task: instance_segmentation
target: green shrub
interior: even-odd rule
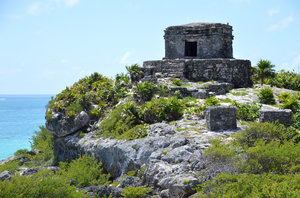
[[[293,113],[296,113],[300,108],[300,106],[296,98],[294,97],[290,97],[289,99],[285,100],[283,105],[280,106],[280,108],[285,109],[291,109]]]
[[[215,160],[220,160],[225,161],[223,160],[228,160],[234,157],[235,153],[235,149],[230,146],[230,145],[223,143],[221,138],[216,138],[218,139],[213,139],[209,141],[211,145],[211,146],[204,150],[203,156],[211,158]]]
[[[263,139],[267,141],[278,140],[282,141],[291,139],[291,138],[295,136],[297,134],[294,132],[290,132],[286,129],[284,125],[276,123],[272,123],[266,122],[262,123],[258,122],[253,122],[249,124],[249,127],[235,135],[235,138],[238,143],[239,144],[243,147],[245,148],[253,146],[255,142],[259,139]],[[292,133],[294,134],[289,134]]]
[[[206,99],[205,100],[204,104],[206,107],[211,106],[219,106],[220,104],[220,100],[216,99],[216,97],[214,96],[212,96]]]
[[[183,97],[180,92],[181,91],[177,90],[174,92],[174,96],[178,98],[178,99],[182,99]]]
[[[117,84],[126,83],[124,84],[129,84],[130,82],[130,78],[127,74],[121,73],[120,74],[116,74],[115,79],[115,83]]]
[[[296,130],[300,130],[300,113],[296,113],[292,115],[292,127],[290,128],[294,128]]]
[[[150,188],[138,187],[125,187],[125,189],[123,190],[121,195],[127,198],[140,198],[147,195],[147,194],[152,191],[151,190]]]
[[[137,125],[132,128],[126,131],[121,135],[116,139],[125,139],[130,140],[142,138],[147,136],[148,135],[147,130],[147,129],[146,125]]]
[[[58,112],[62,113],[66,116],[74,117],[83,110],[87,112],[93,109],[92,106],[96,104],[102,112],[106,110],[104,109],[114,106],[124,94],[118,87],[114,87],[114,83],[111,79],[104,77],[97,73],[95,73],[90,76],[81,79],[70,87],[68,87],[49,101],[48,106],[49,110],[48,110],[46,115],[46,119],[50,119],[54,112]],[[99,115],[102,116],[102,114],[95,114],[92,111],[92,115]],[[98,117],[96,116],[92,119],[98,119]]]
[[[252,121],[256,120],[259,116],[259,110],[261,107],[262,106],[254,102],[251,104],[238,103],[237,101],[232,101],[231,104],[237,108],[237,118],[240,119],[247,121]]]
[[[182,81],[180,79],[174,78],[172,80],[172,84],[175,86],[181,86],[182,85]]]
[[[45,171],[41,171],[36,174],[32,176],[28,177],[18,175],[18,174],[13,177],[10,181],[6,180],[0,183],[0,197],[6,198],[19,197],[37,198],[44,197],[63,198],[67,197],[74,198],[78,198],[89,197],[82,191],[77,189],[73,186],[70,186],[68,182],[64,179],[53,174],[53,173]]]
[[[300,150],[300,144],[295,144],[291,141],[286,141],[282,142],[278,140],[267,141],[262,139],[255,141],[254,145],[246,150],[247,156],[246,163],[241,166],[244,171],[252,173],[256,173],[271,172],[283,174],[284,173],[288,173],[291,171],[300,171],[300,160],[299,156]]]
[[[15,161],[11,161],[6,163],[2,165],[0,165],[0,173],[1,173],[6,170],[12,172],[10,173],[14,173],[17,169],[18,168],[22,165],[18,164],[18,162],[16,159]]]
[[[17,150],[14,154],[16,156],[24,155],[28,150],[29,149],[21,149]]]
[[[299,197],[300,193],[299,177],[300,177],[299,173],[295,174],[281,175],[275,175],[271,173],[263,174],[259,175],[251,174],[240,174],[222,173],[217,176],[213,182],[208,182],[204,185],[198,186],[197,190],[199,194],[199,197],[231,197],[294,197]]]
[[[42,151],[35,156],[32,157],[35,159],[37,159],[43,161],[47,161],[54,157],[53,150],[53,142],[52,135],[49,130],[47,130],[44,126],[40,126],[40,131],[35,131],[33,136],[31,138],[31,148],[34,149],[36,149]]]
[[[284,92],[280,94],[280,96],[279,94],[277,98],[279,102],[283,103],[286,102],[291,95],[287,92]]]
[[[143,120],[147,123],[154,123],[164,121],[170,121],[175,120],[181,117],[183,113],[184,108],[179,99],[175,97],[170,97],[172,98],[165,98],[153,99],[150,101],[142,105],[141,110],[142,110]]]
[[[158,88],[157,85],[152,82],[148,83],[150,82],[145,81],[144,83],[138,83],[137,85],[137,89],[135,91],[136,95],[137,93],[141,99],[142,102],[151,100],[154,95],[154,94],[158,92]]]
[[[72,180],[73,184],[78,186],[101,185],[108,183],[108,180],[110,176],[109,174],[104,174],[102,169],[101,167],[102,163],[97,161],[98,160],[93,157],[88,156],[90,155],[84,155],[77,159],[76,159],[69,163],[67,162],[60,162],[61,170],[58,174],[63,178],[67,180]]]
[[[143,69],[137,64],[132,64],[134,65],[126,66],[126,68],[130,76],[131,82],[133,83],[137,83],[142,77],[143,79],[144,74]]]
[[[272,86],[280,87],[283,88],[290,89],[298,91],[300,91],[300,75],[295,73],[296,72],[292,72],[281,70],[280,72],[276,73],[275,77],[273,78],[268,79],[266,83]]]
[[[275,100],[273,92],[271,88],[263,88],[265,89],[261,89],[258,95],[258,99],[259,99],[261,103],[268,104],[274,104],[276,103]]]

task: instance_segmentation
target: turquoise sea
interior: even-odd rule
[[[30,139],[34,133],[34,131],[38,131],[40,126],[45,124],[45,116],[46,106],[51,98],[51,95],[0,95],[0,160],[4,159],[13,155],[16,150],[25,148],[30,149]]]

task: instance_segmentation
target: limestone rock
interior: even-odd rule
[[[4,181],[6,179],[10,180],[12,176],[10,172],[6,170],[7,171],[2,171],[4,172],[0,173],[0,181]]]
[[[142,184],[142,182],[139,177],[129,176],[128,176],[124,178],[121,183],[118,187],[122,188],[129,187],[134,187],[141,186]]]
[[[84,127],[88,125],[90,119],[88,114],[84,111],[81,111],[75,118],[75,119],[68,117],[63,117],[65,116],[61,113],[57,113],[53,115],[50,119],[46,121],[46,127],[51,131],[57,136],[59,137],[66,136],[75,132]]]
[[[264,109],[259,111],[259,121],[262,122],[276,122],[276,121],[281,124],[285,125],[287,127],[291,125],[292,123],[292,111],[289,109]]]
[[[162,136],[171,135],[175,133],[176,133],[176,129],[175,126],[170,125],[165,123],[156,123],[152,125],[151,126],[147,131],[148,135],[148,136],[153,137],[157,137]]]

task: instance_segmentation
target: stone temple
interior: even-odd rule
[[[229,24],[213,23],[192,23],[178,26],[171,26],[166,28],[164,37],[165,41],[165,57],[161,60],[144,61],[143,66],[145,75],[144,80],[151,81],[155,81],[159,78],[180,78],[181,80],[194,81],[200,81],[204,82],[213,80],[218,82],[231,83],[236,88],[252,86],[251,75],[251,63],[249,60],[233,59],[232,39],[233,41],[232,28]]]

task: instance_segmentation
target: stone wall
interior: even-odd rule
[[[165,39],[165,58],[171,59],[180,58],[189,58],[185,54],[186,42],[197,42],[197,54],[194,58],[233,58],[232,42],[233,38],[232,33],[232,26],[224,24],[218,23],[193,23],[191,24],[182,25],[176,26],[171,26],[166,28],[164,37]]]
[[[160,61],[145,61],[143,65],[145,77],[144,80],[150,81],[154,81],[158,78],[167,78],[167,77],[184,79],[191,81],[202,81],[204,82],[213,80],[218,81],[232,83],[235,88],[246,87],[252,87],[251,74],[251,63],[249,60],[231,59],[165,59]]]

